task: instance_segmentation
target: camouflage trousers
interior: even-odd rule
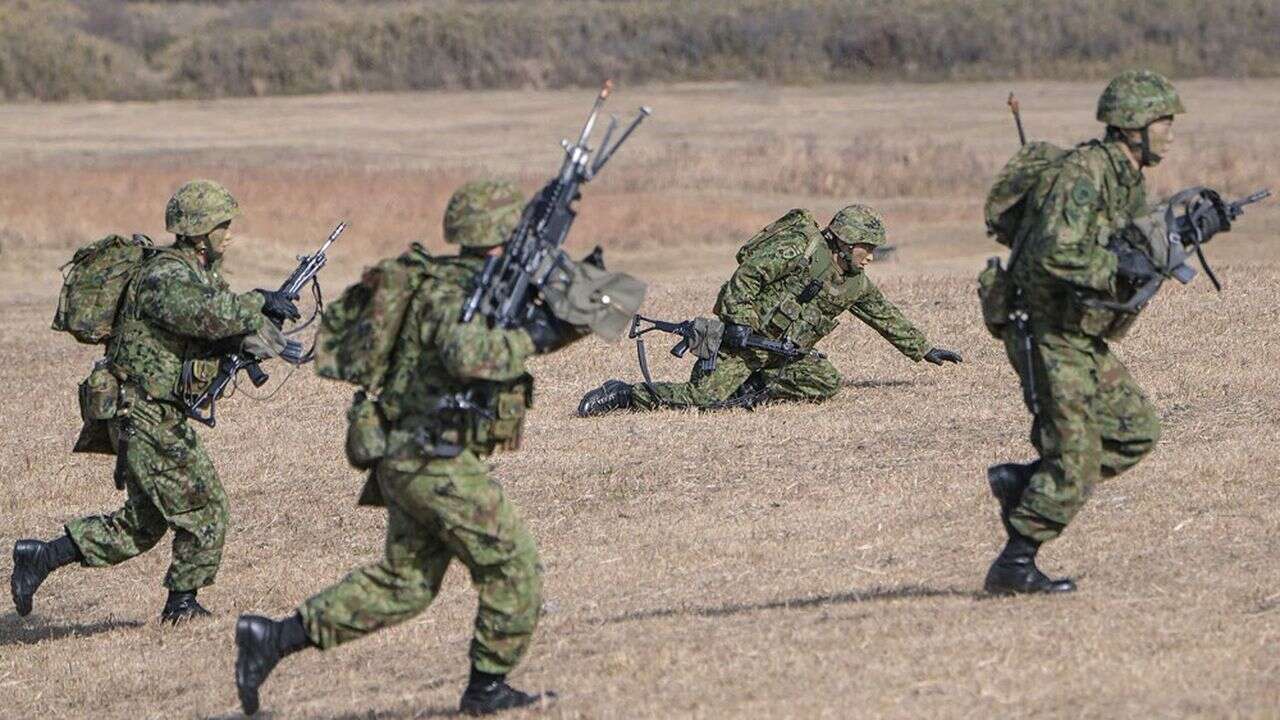
[[[123,507],[113,513],[82,518],[66,524],[66,531],[81,552],[86,566],[98,567],[118,564],[152,549],[169,530],[173,530],[172,561],[164,580],[165,587],[178,591],[193,590],[213,584],[219,566],[229,520],[228,501],[211,462],[195,433],[179,409],[170,405],[137,400],[129,404],[127,416],[112,420],[112,432],[118,439],[117,479],[123,481],[127,496]]]
[[[710,409],[720,407],[754,374],[766,392],[770,401],[804,401],[815,402],[828,399],[839,391],[841,376],[827,359],[809,358],[784,364],[775,356],[762,352],[722,352],[717,356],[716,367],[709,373],[696,364],[687,383],[655,383],[653,392],[642,382],[631,387],[631,408],[639,410],[649,410],[661,407]]]
[[[1021,534],[1041,542],[1056,538],[1077,514],[1098,480],[1115,477],[1132,467],[1153,449],[1160,435],[1158,414],[1119,359],[1114,356],[1103,339],[1042,329],[1033,331],[1032,374],[1040,411],[1032,426],[1031,441],[1041,456],[1041,466],[1031,479],[1019,505],[1011,512],[1010,523]],[[1020,350],[1012,327],[1005,335],[1007,353],[1025,388],[1028,378],[1025,353]]]
[[[541,609],[541,569],[533,539],[513,505],[508,502],[500,486],[489,477],[487,466],[469,450],[452,459],[384,460],[377,469],[377,480],[388,517],[384,559],[356,569],[338,583],[313,596],[299,608],[309,638],[324,650],[412,618],[427,608],[438,593],[447,568],[455,557],[467,568],[480,597],[470,650],[471,663],[482,672],[505,674],[517,665],[531,642]]]

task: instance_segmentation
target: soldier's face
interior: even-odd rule
[[[208,246],[211,253],[216,256],[221,256],[232,243],[234,238],[230,230],[230,223],[228,222],[213,229],[208,235]]]
[[[860,269],[864,269],[872,263],[874,258],[873,253],[873,248],[865,245],[854,245],[850,252],[850,257],[853,264]]]
[[[1156,121],[1148,127],[1148,135],[1150,147],[1152,154],[1160,158],[1166,157],[1168,152],[1171,148],[1174,140],[1173,117],[1167,117]]]

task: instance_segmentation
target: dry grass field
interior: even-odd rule
[[[1220,297],[1204,282],[1166,290],[1119,351],[1161,410],[1165,436],[1151,458],[1127,476],[1099,487],[1075,525],[1041,555],[1047,571],[1076,574],[1081,591],[1067,598],[987,599],[978,588],[1002,536],[982,472],[991,461],[1027,457],[1027,418],[1002,352],[979,325],[973,278],[995,246],[981,235],[980,199],[990,175],[1017,145],[998,84],[831,86],[801,89],[719,84],[620,89],[615,111],[646,102],[657,112],[585,195],[574,251],[602,243],[613,263],[650,280],[649,313],[670,318],[707,312],[739,241],[790,207],[805,204],[823,215],[854,199],[883,207],[898,254],[870,273],[936,343],[963,351],[967,363],[954,369],[912,364],[851,318],[822,345],[847,380],[832,402],[710,414],[670,412],[579,420],[572,411],[581,393],[608,377],[637,378],[633,347],[588,340],[534,366],[540,385],[523,452],[494,458],[495,472],[534,530],[546,570],[546,614],[530,657],[513,678],[520,687],[557,688],[562,698],[539,717],[609,718],[814,717],[1280,717],[1280,347],[1273,335],[1280,319],[1280,211],[1273,200],[1209,247],[1228,288]],[[417,238],[439,250],[439,218],[450,189],[466,177],[497,171],[532,188],[558,164],[557,138],[575,131],[591,98],[588,91],[346,96],[200,102],[0,106],[0,575],[14,538],[53,536],[64,520],[118,506],[107,459],[67,454],[79,426],[74,391],[96,352],[48,329],[58,288],[57,266],[79,245],[110,231],[162,234],[162,204],[183,179],[209,175],[229,184],[247,210],[228,262],[232,284],[245,289],[277,280],[341,218],[352,222],[323,276],[332,295],[367,264]],[[305,372],[223,405],[220,427],[203,433],[231,498],[233,523],[218,584],[200,594],[216,617],[172,630],[158,624],[167,547],[110,570],[62,569],[43,586],[30,618],[0,611],[0,717],[236,718],[232,630],[238,612],[280,613],[381,551],[383,516],[353,506],[361,478],[345,466],[340,448],[348,389]],[[474,594],[455,567],[435,605],[416,620],[325,654],[310,652],[285,663],[264,687],[264,712],[273,718],[426,718],[450,714],[463,684]],[[1179,120],[1176,154],[1151,177],[1158,190],[1204,182],[1234,194],[1280,183],[1280,81],[1182,83],[1191,114]],[[1019,89],[1030,134],[1064,143],[1091,135],[1097,83],[1025,83]],[[655,374],[672,379],[689,369],[656,347]]]

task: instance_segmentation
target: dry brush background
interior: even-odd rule
[[[1119,351],[1160,408],[1166,432],[1154,455],[1129,475],[1100,487],[1075,525],[1043,554],[1047,570],[1078,574],[1082,591],[1067,599],[988,599],[976,592],[1001,535],[982,474],[989,462],[1028,456],[1027,419],[1001,350],[980,328],[972,278],[995,246],[981,236],[980,201],[986,182],[1016,143],[1004,105],[1005,84],[830,86],[802,89],[721,84],[621,88],[614,105],[653,104],[656,115],[585,195],[574,251],[602,243],[613,263],[648,278],[653,315],[706,313],[740,240],[793,205],[826,214],[855,199],[883,207],[898,255],[870,272],[936,342],[966,353],[960,368],[913,365],[852,319],[823,344],[848,383],[831,403],[712,414],[669,412],[578,420],[571,413],[581,393],[608,377],[637,377],[632,347],[589,340],[535,366],[540,385],[523,452],[495,458],[495,471],[537,535],[547,574],[547,614],[517,684],[562,692],[549,717],[1055,717],[1200,716],[1274,717],[1280,704],[1280,546],[1278,320],[1280,209],[1260,206],[1210,248],[1228,289],[1219,297],[1203,282],[1166,291]],[[162,203],[182,180],[207,175],[229,184],[247,210],[229,261],[231,283],[245,289],[277,279],[340,218],[352,222],[323,277],[333,294],[373,260],[420,238],[436,251],[442,205],[457,182],[480,173],[505,173],[532,189],[560,160],[556,139],[577,129],[590,92],[509,92],[0,107],[0,500],[0,546],[24,536],[51,537],[67,518],[117,507],[108,460],[66,453],[78,428],[74,388],[96,353],[48,330],[61,264],[76,246],[110,231],[162,234]],[[220,427],[204,434],[232,500],[233,525],[219,582],[201,595],[217,617],[174,630],[157,625],[166,547],[112,570],[63,569],[43,587],[31,618],[0,612],[0,717],[235,717],[232,627],[237,612],[281,613],[381,550],[382,515],[353,507],[360,477],[344,465],[340,448],[347,388],[296,373],[269,402],[227,402]],[[313,651],[283,665],[264,689],[272,718],[414,718],[448,714],[462,686],[474,593],[454,568],[436,605],[414,621],[323,655]],[[1237,193],[1280,183],[1280,83],[1262,81],[1181,83],[1192,113],[1179,121],[1177,151],[1151,178],[1161,191],[1201,181]],[[1091,135],[1096,83],[1039,83],[1019,87],[1030,134],[1064,143]],[[657,349],[657,375],[674,378],[689,369]]]
[[[555,88],[589,85],[606,75],[631,83],[748,80],[795,83],[840,81],[1106,77],[1116,66],[1143,65],[1182,77],[1274,77],[1280,74],[1280,6],[1271,0],[1067,0],[1034,3],[1022,0],[431,0],[9,0],[0,7],[0,100],[148,99],[436,89]]]

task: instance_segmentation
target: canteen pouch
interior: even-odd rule
[[[79,384],[79,402],[82,419],[86,422],[110,420],[118,415],[119,407],[120,383],[108,367],[104,360],[96,362],[91,373]]]
[[[349,464],[356,469],[371,469],[386,455],[387,443],[387,430],[386,421],[378,402],[362,390],[355,393],[352,403],[347,412],[348,425],[345,444],[345,451]]]
[[[991,257],[988,261],[987,267],[978,275],[978,292],[984,324],[991,335],[998,339],[1002,339],[1011,311],[1010,294],[1012,289],[1009,280],[1008,271],[1002,266],[999,258]]]

